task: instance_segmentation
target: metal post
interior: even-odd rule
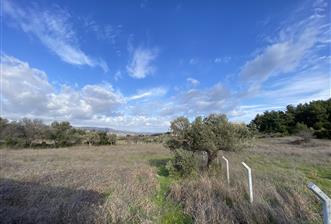
[[[320,200],[322,200],[323,204],[323,223],[326,224],[331,224],[331,199],[317,186],[314,183],[310,182],[307,187],[314,193],[317,195]]]
[[[227,181],[229,185],[230,183],[229,168],[229,164],[228,159],[227,159],[223,156],[221,157],[225,160],[226,164],[226,169]]]
[[[248,175],[248,181],[249,189],[250,203],[253,203],[253,191],[252,182],[252,178],[251,169],[246,163],[242,162],[242,165],[246,168]]]

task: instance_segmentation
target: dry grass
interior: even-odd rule
[[[183,205],[185,212],[193,217],[196,223],[321,223],[321,208],[312,193],[307,190],[306,185],[309,181],[314,181],[326,192],[330,195],[331,187],[331,141],[316,140],[304,145],[295,145],[291,143],[297,139],[291,137],[286,138],[260,139],[255,147],[242,153],[221,152],[219,158],[223,155],[229,159],[230,165],[231,182],[230,186],[226,183],[225,168],[219,173],[220,167],[217,172],[205,174],[179,182],[172,187],[169,197]],[[253,169],[254,201],[253,205],[249,203],[247,191],[248,186],[246,174],[240,162],[245,161]]]
[[[155,193],[158,186],[155,169],[149,165],[149,159],[163,158],[168,156],[168,151],[160,145],[136,145],[89,147],[82,146],[69,148],[53,149],[1,150],[0,217],[0,223],[120,223],[151,223],[153,218],[158,215],[158,211],[151,199]]]
[[[153,164],[164,165],[169,155],[168,150],[157,144],[139,144],[135,145],[101,146],[97,147],[79,146],[70,148],[44,149],[1,150],[0,215],[0,223],[160,223],[162,210],[155,200],[155,195],[160,193],[159,186],[160,179],[156,176],[157,171]],[[320,210],[317,199],[305,188],[308,181],[314,181],[331,196],[331,141],[313,140],[309,143],[299,145],[293,144],[294,138],[275,138],[273,139],[259,139],[255,148],[239,153],[220,153],[230,160],[231,186],[226,183],[224,169],[217,168],[217,172],[209,175],[205,174],[189,179],[182,180],[172,185],[168,199],[182,203],[185,213],[193,217],[195,223],[320,223]],[[253,168],[254,204],[249,204],[246,191],[247,187],[244,170],[239,163],[244,161]],[[167,177],[162,177],[167,184]]]

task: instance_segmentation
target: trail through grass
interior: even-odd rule
[[[155,202],[159,208],[161,212],[159,223],[164,224],[174,224],[172,223],[181,224],[190,224],[194,222],[191,217],[183,212],[183,209],[181,205],[176,203],[169,198],[167,196],[170,190],[170,186],[177,180],[169,176],[169,173],[166,167],[166,163],[170,160],[167,158],[164,159],[156,159],[150,160],[150,164],[154,166],[158,169],[157,173],[158,177],[157,178],[159,182],[160,186],[155,196]]]

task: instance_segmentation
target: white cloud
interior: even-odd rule
[[[125,99],[119,91],[115,91],[111,85],[106,83],[97,85],[86,85],[79,90],[63,84],[58,92],[48,81],[46,73],[37,69],[33,68],[27,63],[13,57],[6,55],[1,55],[2,76],[3,86],[1,93],[3,98],[4,115],[9,116],[30,116],[53,117],[61,119],[69,119],[88,118],[97,114],[110,115],[118,110],[118,108],[126,103]]]
[[[187,78],[186,81],[191,84],[191,85],[196,86],[200,84],[200,81],[197,80],[192,78]]]
[[[134,49],[132,54],[132,58],[128,66],[127,65],[127,70],[130,76],[134,78],[141,79],[142,79],[149,75],[154,73],[156,67],[152,64],[158,55],[158,50],[155,48],[151,48],[153,49],[139,47],[135,49]]]
[[[123,130],[140,131],[167,131],[169,124],[169,118],[156,115],[151,113],[158,108],[160,108],[162,104],[155,106],[158,98],[166,95],[167,91],[164,87],[159,87],[138,91],[136,95],[129,97],[123,96],[120,91],[114,89],[110,84],[106,83],[91,85],[86,85],[80,88],[63,85],[57,91],[49,81],[45,72],[31,67],[28,63],[22,61],[14,57],[6,55],[1,55],[1,62],[3,87],[1,93],[1,98],[4,110],[2,115],[10,119],[20,119],[23,117],[40,118],[46,121],[61,120],[69,120],[73,125],[86,126],[90,126],[111,127]],[[144,112],[140,111],[144,107]]]
[[[231,59],[231,57],[230,56],[227,56],[223,57],[219,57],[214,59],[214,63],[228,63]]]
[[[304,102],[308,102],[312,100],[316,100],[327,99],[331,97],[330,92],[330,74],[318,71],[319,72],[313,72],[309,71],[283,80],[279,80],[277,83],[269,85],[269,88],[261,91],[260,96],[266,100],[270,99],[273,104],[283,105],[292,104],[296,104]]]
[[[48,101],[48,108],[50,112],[56,116],[60,117],[64,117],[68,119],[89,118],[95,115],[110,115],[117,111],[120,106],[125,104],[125,100],[121,93],[114,90],[110,84],[103,84],[99,85],[87,85],[80,89],[76,90],[71,87],[64,85],[61,89],[59,93],[52,93]]]
[[[37,69],[31,68],[28,63],[24,63],[13,57],[5,55],[1,55],[2,77],[2,88],[3,104],[4,112],[8,111],[12,111],[14,113],[29,113],[40,114],[44,113],[47,109],[47,97],[53,90],[52,86],[48,83],[47,76],[44,72]]]
[[[123,26],[121,24],[117,25],[113,25],[109,24],[103,25],[98,24],[96,21],[89,16],[81,18],[78,18],[83,22],[83,26],[86,31],[91,32],[95,34],[97,39],[100,40],[108,40],[114,45],[116,44],[119,37],[122,32],[122,30]]]
[[[144,131],[145,132],[163,132],[169,129],[170,122],[168,117],[160,116],[156,116],[134,115],[135,116],[127,115],[122,115],[118,116],[95,116],[88,120],[80,121],[82,120],[76,122],[77,125],[82,126],[106,127],[111,127],[120,130],[136,131],[140,132]]]
[[[36,7],[36,6],[24,9],[11,1],[5,0],[3,3],[3,11],[5,15],[12,19],[19,28],[26,33],[31,34],[38,38],[41,42],[44,45],[59,57],[64,62],[75,65],[87,65],[93,67],[99,66],[106,72],[109,70],[106,62],[101,59],[96,59],[89,56],[80,49],[77,38],[72,25],[70,22],[71,15],[66,11],[58,7],[54,7],[50,10],[42,10]]]
[[[115,72],[117,73],[114,74],[114,80],[117,81],[122,78],[122,72],[119,70]]]
[[[138,91],[138,93],[130,97],[128,97],[128,100],[136,100],[149,97],[157,97],[164,96],[167,92],[167,90],[165,88],[161,87],[156,87],[158,88],[154,88],[146,90],[142,90]]]
[[[294,72],[307,62],[307,60],[313,57],[316,52],[316,48],[327,47],[325,40],[330,29],[329,26],[325,26],[327,22],[324,15],[321,15],[314,11],[314,14],[303,20],[291,25],[282,28],[279,33],[277,39],[273,41],[270,45],[266,47],[253,59],[248,61],[241,69],[240,74],[243,79],[257,86],[272,76],[292,72]]]
[[[204,89],[199,89],[191,88],[187,90],[180,92],[172,98],[166,103],[164,103],[160,109],[160,114],[166,116],[177,116],[182,115],[191,117],[201,115],[206,115],[210,113],[226,113],[233,109],[237,105],[238,101],[234,98],[232,93],[226,87],[219,83]]]
[[[281,110],[285,109],[285,106],[271,106],[267,104],[261,104],[259,105],[246,105],[238,106],[228,113],[230,121],[231,120],[237,122],[244,122],[248,123],[258,114],[260,114],[267,110]]]

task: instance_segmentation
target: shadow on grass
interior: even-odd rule
[[[68,189],[70,188],[49,186],[31,182],[25,182],[2,178],[0,180],[0,223],[94,223],[96,216],[98,207],[104,202],[104,195],[94,191],[90,190]]]
[[[157,172],[159,176],[169,177],[167,176],[169,176],[169,172],[167,168],[166,169],[166,165],[170,159],[168,158],[166,159],[153,159],[149,160],[149,164],[152,166],[156,167],[158,170],[158,172]]]

